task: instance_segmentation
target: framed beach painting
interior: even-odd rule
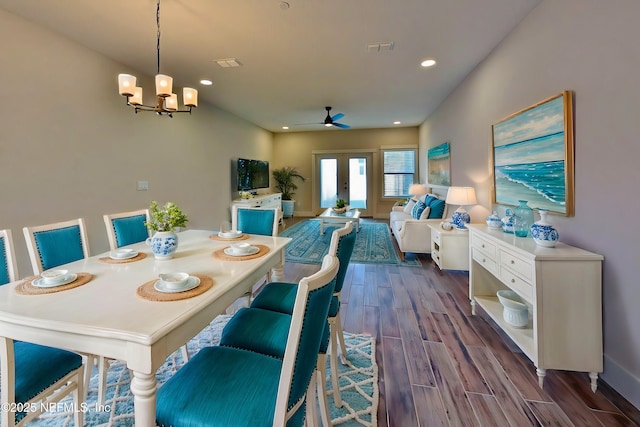
[[[439,145],[428,150],[427,159],[428,168],[427,179],[429,185],[450,186],[450,145],[448,141]]]
[[[509,116],[492,126],[493,146],[493,198],[495,203],[507,205],[518,205],[518,200],[526,200],[531,208],[537,209],[541,208],[567,216],[574,216],[574,157],[572,92],[566,91]]]

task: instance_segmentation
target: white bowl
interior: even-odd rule
[[[134,252],[136,252],[132,249],[122,248],[121,249],[117,249],[111,253],[112,256],[116,258],[126,258],[131,257]]]
[[[237,243],[231,244],[232,251],[236,253],[246,253],[250,251],[251,245],[248,243],[241,242],[243,243]]]
[[[184,272],[175,272],[173,273],[164,273],[159,275],[160,280],[165,284],[167,288],[172,289],[177,289],[183,287],[187,282],[189,278],[189,274]]]
[[[503,319],[509,324],[515,327],[522,328],[528,325],[528,307],[525,302],[521,299],[517,293],[511,290],[501,290],[497,292],[497,296],[500,302],[503,306]]]
[[[61,281],[65,278],[69,271],[65,269],[56,269],[54,270],[48,270],[41,273],[42,280],[46,284],[51,284],[56,283]]]

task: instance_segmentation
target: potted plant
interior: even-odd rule
[[[299,173],[295,167],[283,167],[278,169],[273,170],[272,175],[275,181],[275,187],[282,195],[282,204],[283,216],[289,216],[293,217],[295,201],[293,196],[298,187],[295,182],[295,179],[305,180],[305,178]]]
[[[149,221],[144,223],[149,229],[155,232],[153,236],[147,239],[146,243],[150,246],[155,258],[160,260],[167,259],[171,259],[177,249],[178,239],[176,232],[176,228],[181,228],[186,225],[188,218],[178,206],[172,202],[167,202],[163,207],[159,206],[157,202],[153,201],[149,208]]]
[[[337,213],[342,213],[346,212],[347,208],[347,206],[345,200],[340,198],[336,200],[336,204],[333,208],[333,211]]]

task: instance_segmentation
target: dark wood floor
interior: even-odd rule
[[[640,412],[603,382],[599,380],[598,391],[592,394],[587,374],[562,371],[548,371],[543,389],[539,388],[534,366],[479,308],[477,316],[471,316],[468,298],[468,274],[464,272],[441,272],[428,255],[419,255],[423,267],[350,264],[343,290],[341,312],[345,331],[370,334],[376,337],[376,359],[378,364],[380,397],[378,416],[379,426],[564,426],[640,426]],[[295,281],[318,270],[318,265],[285,263],[286,281]]]

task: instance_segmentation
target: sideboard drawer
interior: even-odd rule
[[[497,264],[494,259],[488,256],[483,252],[474,247],[472,250],[472,258],[490,272],[495,275],[498,273],[497,268]]]
[[[473,239],[472,247],[482,252],[493,260],[496,260],[497,249],[495,244],[488,241],[475,235],[474,234]]]
[[[513,253],[500,249],[500,263],[502,267],[506,267],[522,277],[525,281],[531,282],[533,277],[533,264],[530,262],[513,254]]]
[[[531,283],[523,280],[515,274],[509,270],[505,268],[500,268],[500,280],[513,290],[517,292],[522,297],[529,302],[533,304],[533,289]]]

